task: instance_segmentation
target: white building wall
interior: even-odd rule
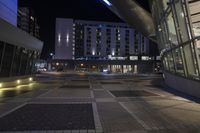
[[[117,53],[115,52],[116,50],[116,28],[112,28],[111,31],[111,55],[113,56]]]
[[[120,28],[120,56],[125,56],[125,44],[126,46],[125,37],[125,30],[127,29],[123,28]]]
[[[55,59],[73,59],[73,19],[67,19],[57,18],[56,21],[56,28],[55,45]]]
[[[106,42],[106,29],[108,28],[104,27],[102,29],[101,44],[101,56],[106,57],[107,57],[106,52],[107,43]]]
[[[131,55],[134,54],[134,30],[131,29],[130,32],[130,38],[129,36],[130,40],[130,44],[129,51]]]
[[[18,4],[18,0],[0,0],[0,18],[4,19],[6,21],[15,26],[17,26],[17,16]]]
[[[125,36],[126,30],[129,30],[129,55],[133,55],[137,54],[135,51],[135,45],[137,45],[138,54],[139,54],[142,53],[141,46],[142,40],[140,39],[144,37],[143,36],[142,34],[137,32],[138,36],[138,42],[139,43],[135,44],[135,37],[134,39],[135,30],[131,28],[127,25],[122,23],[100,22],[96,21],[86,21],[78,20],[74,21],[73,19],[60,19],[60,18],[56,20],[56,37],[55,50],[56,50],[55,54],[55,58],[58,59],[73,59],[73,46],[72,48],[73,34],[73,24],[77,24],[78,23],[83,25],[84,27],[84,56],[87,57],[108,57],[107,52],[106,54],[107,43],[107,39],[106,30],[109,29],[111,30],[111,36],[110,34],[111,39],[110,48],[110,52],[112,56],[116,56],[125,57],[126,51],[125,52],[126,41]],[[97,55],[97,29],[100,28],[101,30],[101,34],[100,47],[101,45],[100,55]],[[116,37],[117,28],[120,32],[120,51],[118,55],[116,55],[117,35]],[[88,32],[87,28],[91,28],[91,47],[89,47],[90,55],[87,54],[88,49],[87,44]],[[145,39],[146,44],[145,45],[145,52],[142,52],[147,54],[148,54],[148,44],[148,40]],[[66,34],[69,34],[69,40],[68,44],[66,44]],[[59,39],[59,35],[60,37],[60,42]]]

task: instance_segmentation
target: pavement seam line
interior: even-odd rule
[[[6,112],[1,115],[0,114],[0,118],[1,118],[17,110],[18,109],[19,109],[27,104],[27,102],[24,103]]]
[[[95,130],[99,132],[97,133],[102,132],[103,133],[103,129],[101,124],[99,116],[96,102],[92,102],[93,111],[95,126]]]
[[[131,115],[134,119],[135,117],[135,120],[139,121],[137,122],[141,124],[143,128],[147,130],[151,130],[151,128],[142,120],[136,115],[126,107],[123,103],[124,102],[119,102],[119,104]]]

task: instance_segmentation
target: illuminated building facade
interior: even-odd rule
[[[78,69],[82,69],[85,71],[101,71],[106,70],[114,72],[127,73],[149,73],[154,71],[155,62],[156,58],[156,44],[154,44],[148,39],[139,32],[135,30],[128,25],[124,23],[105,22],[97,21],[91,21],[77,20],[62,18],[56,18],[55,51],[55,58],[51,62],[51,69],[55,70],[56,69],[61,70],[61,68],[65,69],[69,68],[77,70]],[[152,50],[150,45],[155,45],[154,49]]]
[[[76,20],[70,19],[57,18],[56,21],[55,49],[55,59],[112,59],[120,59],[124,60],[129,58],[131,56],[136,56],[137,59],[139,55],[145,55],[143,56],[149,55],[149,40],[140,33],[133,29],[131,27],[124,23],[103,22],[93,21]]]

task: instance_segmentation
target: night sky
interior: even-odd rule
[[[44,43],[43,51],[41,57],[44,59],[50,58],[50,57],[49,53],[54,52],[55,36],[55,18],[58,17],[89,20],[105,21],[116,22],[124,22],[119,18],[100,2],[100,0],[49,0],[47,3],[47,0],[19,0],[19,7],[24,6],[33,8],[38,19],[38,22],[40,26],[40,38]],[[147,0],[136,0],[139,1],[145,8],[149,9],[148,8]],[[143,1],[142,3],[140,2]]]

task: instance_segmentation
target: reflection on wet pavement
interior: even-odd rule
[[[24,90],[6,90],[0,91],[0,98],[12,97],[17,96],[21,94],[26,93],[32,90],[26,90],[22,89]]]
[[[14,97],[19,95],[22,94],[32,91],[31,87],[32,87],[33,84],[29,84],[29,85],[20,86],[13,88],[6,88],[0,89],[0,99],[5,98]]]

